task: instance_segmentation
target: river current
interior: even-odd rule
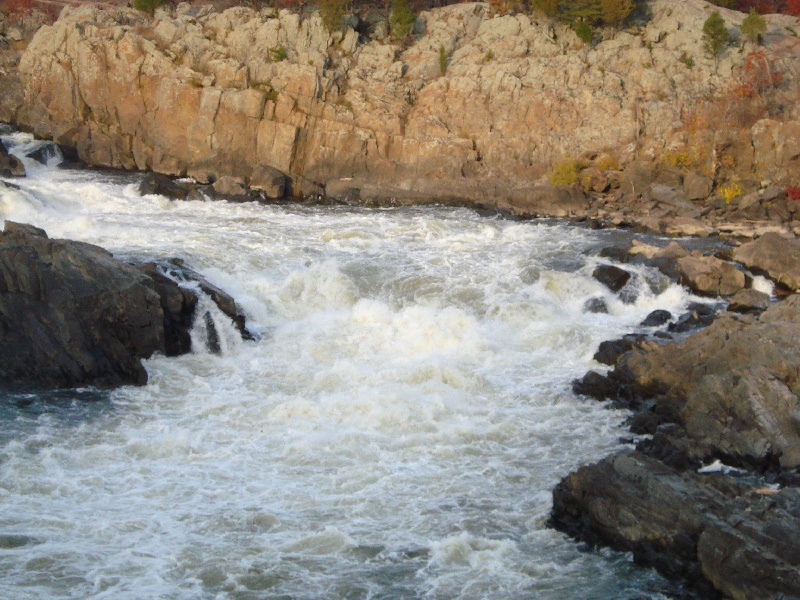
[[[624,413],[573,395],[570,381],[598,365],[591,358],[600,342],[635,330],[646,315],[659,307],[678,314],[693,298],[638,266],[624,303],[591,277],[599,249],[618,242],[622,234],[551,222],[517,222],[450,208],[369,209],[174,201],[136,192],[139,176],[43,167],[26,159],[30,177],[13,181],[20,189],[0,188],[0,218],[32,223],[50,235],[98,244],[130,262],[178,257],[236,298],[259,340],[243,343],[219,314],[223,355],[208,353],[198,325],[193,354],[177,358],[154,357],[146,362],[149,385],[108,391],[86,389],[38,395],[7,391],[0,405],[0,598],[270,598],[493,599],[662,598],[663,581],[653,572],[635,567],[629,556],[608,551],[583,552],[574,541],[546,527],[553,486],[570,471],[622,447]],[[587,312],[583,305],[592,297],[605,299],[609,314]],[[20,145],[29,139],[17,133],[5,140]]]

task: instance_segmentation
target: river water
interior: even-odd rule
[[[600,342],[631,331],[651,311],[660,307],[678,313],[692,300],[685,291],[640,268],[631,286],[637,301],[625,304],[591,278],[599,249],[618,241],[621,233],[592,231],[569,224],[503,220],[460,209],[412,208],[386,210],[177,201],[137,194],[137,176],[41,167],[29,161],[30,178],[12,181],[22,189],[0,189],[0,218],[36,224],[51,235],[95,243],[132,262],[177,257],[237,298],[258,341],[242,342],[223,324],[223,355],[210,354],[198,338],[194,354],[148,360],[149,385],[106,392],[88,389],[36,395],[6,392],[0,407],[0,598],[468,598],[662,598],[663,581],[651,571],[638,569],[626,554],[580,552],[577,543],[546,527],[553,486],[571,470],[620,448],[625,414],[572,395],[570,381],[596,365],[591,358]],[[593,315],[582,308],[590,297],[604,297],[611,313]],[[19,145],[28,139],[18,133],[6,140]]]

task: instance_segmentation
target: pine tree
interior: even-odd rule
[[[751,42],[756,43],[766,31],[766,20],[758,13],[754,7],[751,7],[749,15],[743,21],[741,28],[743,35],[748,38]]]
[[[539,12],[550,18],[557,16],[559,11],[558,10],[559,0],[531,0],[531,6],[534,11]]]
[[[602,17],[604,24],[619,27],[628,17],[634,8],[634,4],[633,0],[601,0]]]
[[[567,3],[564,2],[560,3],[560,10],[566,20],[576,22],[585,22],[591,25],[596,25],[601,23],[603,19],[603,13],[601,0],[573,0]]]
[[[724,20],[718,10],[714,11],[705,22],[703,26],[703,44],[708,54],[714,58],[715,62],[715,73],[718,69],[719,63],[719,58],[725,48],[730,42],[730,35]]]
[[[390,16],[389,20],[390,24],[390,31],[393,38],[397,40],[403,40],[411,33],[416,17],[409,4],[409,0],[392,0]]]

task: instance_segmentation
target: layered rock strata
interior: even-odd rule
[[[289,195],[317,193],[325,189],[359,203],[439,201],[506,208],[511,213],[565,215],[587,208],[583,194],[556,202],[541,179],[556,158],[614,153],[614,162],[651,161],[669,151],[688,153],[689,140],[681,120],[702,98],[726,92],[740,78],[747,53],[726,50],[717,72],[702,48],[702,24],[711,10],[703,1],[650,2],[652,18],[639,28],[605,33],[596,44],[584,47],[572,30],[546,19],[522,15],[496,16],[487,4],[459,4],[420,14],[410,47],[393,44],[379,26],[362,35],[351,27],[328,35],[317,13],[304,20],[286,11],[233,8],[222,13],[182,4],[174,14],[159,10],[154,20],[138,12],[85,7],[65,10],[57,23],[39,30],[19,63],[26,94],[16,120],[40,135],[77,148],[80,158],[91,164],[193,176],[203,183],[230,176],[242,185],[261,183],[265,166],[289,176]],[[746,132],[739,163],[755,176],[781,177],[797,165],[800,122],[796,104],[784,108],[782,123],[765,119]],[[765,36],[767,52],[780,61],[790,90],[800,63],[799,42],[789,33],[795,19],[771,15]],[[709,189],[709,178],[692,172],[681,185],[681,193],[695,198]],[[585,182],[584,189],[603,189],[609,162]],[[730,27],[740,24],[744,14],[723,10]],[[271,194],[281,187],[268,175]],[[631,181],[626,192],[643,193]],[[709,170],[721,162],[709,155]]]
[[[796,343],[800,332],[800,295],[769,305],[769,296],[746,287],[732,297],[729,311],[683,341],[666,343],[639,335],[601,344],[595,359],[614,368],[606,375],[594,371],[574,383],[575,391],[633,410],[629,425],[634,433],[649,435],[640,441],[635,452],[627,451],[584,467],[566,477],[554,491],[552,525],[584,541],[632,552],[636,561],[654,567],[668,577],[687,583],[686,598],[758,598],[796,597],[800,592],[800,519],[798,491],[800,484],[800,349]],[[790,289],[791,258],[800,248],[798,241],[767,235],[738,249],[733,256]],[[633,250],[675,277],[683,275],[679,265],[691,254],[674,243],[662,250],[639,244]]]

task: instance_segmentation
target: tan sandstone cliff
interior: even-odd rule
[[[362,37],[351,28],[329,36],[317,14],[306,20],[284,11],[233,8],[222,13],[182,4],[175,12],[159,11],[154,19],[131,10],[66,9],[54,25],[39,30],[19,63],[26,96],[17,121],[38,134],[77,148],[81,158],[92,164],[191,176],[203,182],[228,174],[256,184],[261,166],[271,166],[291,176],[293,194],[314,193],[334,179],[351,178],[413,197],[447,201],[461,199],[486,205],[511,204],[527,195],[558,158],[608,151],[620,163],[657,160],[667,152],[689,152],[693,139],[686,129],[686,115],[705,97],[725,94],[740,78],[749,47],[727,49],[717,70],[702,49],[702,24],[713,8],[700,0],[654,0],[648,25],[617,32],[607,31],[596,46],[584,49],[571,29],[534,16],[495,16],[486,3],[459,4],[420,14],[412,43],[407,49],[376,33]],[[782,109],[782,122],[763,120],[739,137],[752,176],[781,176],[797,166],[800,155],[800,109],[793,95]],[[791,34],[797,19],[770,15],[764,45],[784,73],[782,86],[794,95],[800,66],[800,39]],[[742,13],[722,11],[732,30],[744,17]],[[440,68],[440,49],[447,55],[446,72]]]

